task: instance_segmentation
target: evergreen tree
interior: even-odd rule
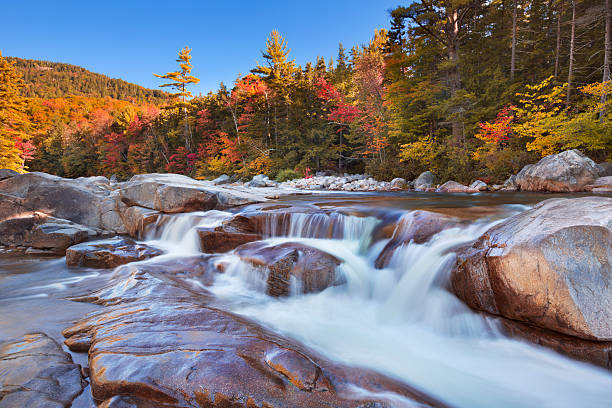
[[[160,87],[173,87],[176,91],[173,96],[181,100],[173,106],[183,110],[184,114],[184,133],[185,147],[189,152],[191,149],[191,142],[192,136],[187,112],[189,107],[191,106],[187,99],[193,97],[192,93],[186,89],[189,84],[197,84],[200,80],[194,76],[190,75],[193,68],[190,61],[192,57],[190,56],[191,49],[186,46],[179,53],[176,62],[179,63],[180,70],[167,73],[163,75],[154,74],[155,77],[172,81],[168,83],[160,85]]]

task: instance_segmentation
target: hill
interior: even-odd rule
[[[135,100],[139,102],[147,102],[156,103],[167,99],[168,94],[160,90],[153,90],[118,79],[108,77],[102,74],[95,73],[78,66],[63,63],[7,57],[8,61],[14,61],[17,68],[22,74],[26,84],[22,92],[25,97],[55,98],[74,95],[96,97],[110,97],[121,100]]]

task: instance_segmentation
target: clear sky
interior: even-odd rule
[[[367,43],[376,28],[389,28],[389,10],[408,1],[389,0],[223,1],[150,1],[112,0],[98,1],[0,0],[0,50],[3,55],[70,63],[84,67],[89,70],[152,88],[160,85],[160,80],[153,77],[152,72],[161,74],[176,68],[175,58],[179,50],[186,45],[192,48],[194,74],[202,80],[194,89],[194,94],[217,89],[220,81],[230,85],[239,73],[245,74],[259,61],[268,35],[272,29],[277,29],[287,39],[291,54],[298,64],[315,60],[317,55],[336,58],[339,41],[349,50],[353,45]]]

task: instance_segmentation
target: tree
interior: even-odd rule
[[[603,76],[602,82],[604,87],[601,97],[600,102],[602,106],[599,115],[600,122],[603,123],[606,112],[604,107],[607,101],[607,88],[611,80],[610,75],[610,63],[611,41],[610,0],[605,0],[604,5],[605,8],[604,13],[604,24],[605,28],[604,43],[604,53]]]
[[[569,106],[570,102],[572,85],[572,81],[574,72],[574,58],[575,42],[576,20],[576,0],[570,0],[571,5],[572,9],[571,30],[570,45],[569,62],[568,75],[567,85],[566,100],[566,108]]]
[[[185,147],[189,152],[191,149],[191,133],[188,118],[187,110],[190,105],[187,99],[193,97],[192,93],[186,89],[188,84],[197,84],[200,80],[194,76],[190,75],[192,70],[190,48],[186,46],[179,52],[177,62],[179,63],[180,71],[169,72],[164,75],[152,74],[160,79],[166,79],[172,82],[160,85],[160,87],[173,87],[176,91],[173,96],[180,99],[180,103],[176,103],[175,106],[184,111],[184,129]]]
[[[513,6],[512,29],[512,44],[511,59],[510,80],[514,80],[515,69],[516,59],[516,53],[517,31],[517,18],[518,0],[513,0]]]
[[[25,160],[32,157],[33,147],[26,139],[27,135],[25,131],[28,125],[28,119],[25,113],[26,109],[26,100],[19,93],[20,89],[24,86],[24,82],[12,63],[3,58],[0,52],[0,168],[6,168],[22,172],[25,171]]]

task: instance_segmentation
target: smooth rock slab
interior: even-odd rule
[[[464,192],[470,193],[475,192],[481,191],[477,188],[472,188],[451,180],[446,182],[436,189],[435,192],[457,193]]]
[[[45,252],[52,255],[63,255],[68,247],[82,242],[100,235],[100,232],[66,220],[48,216],[41,213],[35,213],[28,216],[8,219],[4,221],[0,222],[0,245],[28,247]]]
[[[419,402],[424,406],[439,406],[436,402],[413,391],[408,387],[366,370],[338,366],[250,321],[207,305],[210,299],[205,293],[197,292],[173,275],[175,271],[141,263],[137,268],[128,268],[139,275],[119,273],[108,288],[91,297],[99,304],[114,304],[92,314],[63,332],[67,339],[66,344],[79,350],[88,349],[92,395],[102,407],[136,406],[141,407],[313,407],[391,407],[386,401],[364,400],[363,395],[356,395],[350,384],[375,392],[391,392]]]
[[[120,238],[116,238],[88,243],[83,243],[69,247],[66,251],[66,263],[70,266],[78,266],[98,268],[113,268],[123,264],[142,260],[161,255],[164,251],[144,244],[140,244],[130,239]]]
[[[514,216],[493,227],[477,240],[473,246],[459,253],[457,266],[451,275],[452,288],[457,295],[473,308],[588,340],[612,341],[612,198],[598,197],[572,199],[553,199],[542,202],[531,209]]]
[[[26,407],[30,408],[43,407],[54,407],[63,408],[71,405],[72,400],[83,391],[84,386],[79,365],[73,363],[71,356],[62,350],[59,344],[42,333],[25,334],[22,338],[0,345],[0,408]]]

